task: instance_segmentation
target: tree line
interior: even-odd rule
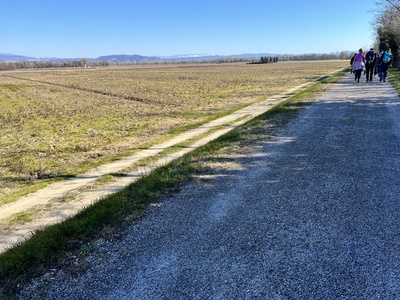
[[[0,70],[38,69],[47,68],[73,68],[96,67],[122,65],[156,64],[199,64],[216,63],[220,64],[229,63],[236,63],[243,62],[251,64],[256,64],[275,63],[279,61],[300,61],[325,60],[348,59],[352,52],[345,51],[340,53],[322,54],[283,55],[255,57],[225,57],[212,59],[194,60],[180,60],[182,61],[171,60],[149,61],[124,63],[120,62],[98,61],[89,61],[85,59],[73,61],[59,61],[55,62],[51,61],[42,62],[32,61],[0,62]]]
[[[302,61],[323,60],[345,60],[349,59],[349,56],[354,52],[348,51],[340,51],[342,52],[332,53],[317,53],[299,54],[297,55],[287,54],[279,56],[279,60],[282,61]]]
[[[393,66],[399,66],[399,56],[400,34],[400,0],[383,0],[376,2],[377,6],[375,12],[375,17],[372,26],[375,32],[376,37],[374,47],[376,50],[383,51],[389,48],[391,49],[393,56]]]
[[[41,62],[35,61],[28,61],[6,62],[0,62],[0,70],[8,70],[29,69],[53,68],[64,68],[91,67],[109,66],[111,64],[106,61],[93,61],[89,62],[89,61],[85,59],[70,61],[56,61],[58,62],[52,61]]]
[[[261,64],[274,63],[279,61],[279,57],[277,56],[261,56],[258,61],[253,59],[251,62],[247,62],[250,64]]]

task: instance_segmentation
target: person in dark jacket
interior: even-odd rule
[[[372,81],[374,69],[375,62],[376,56],[373,48],[370,48],[370,49],[365,56],[365,60],[366,60],[365,64],[366,72],[366,81]]]
[[[375,59],[374,72],[374,76],[376,76],[379,72],[379,66],[380,58],[380,54],[378,51],[375,55]]]
[[[353,66],[354,59],[357,54],[358,53],[353,53],[355,54],[351,57],[350,61],[350,65]],[[350,72],[352,75],[353,72],[353,68],[351,68]]]

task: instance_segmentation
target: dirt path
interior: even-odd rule
[[[34,220],[26,224],[15,226],[7,230],[0,231],[0,253],[30,236],[30,234],[39,228],[62,221],[107,195],[117,192],[160,165],[165,164],[226,133],[234,128],[263,113],[295,93],[308,87],[314,82],[309,82],[294,88],[286,92],[240,110],[230,115],[221,118],[189,131],[185,132],[170,140],[115,162],[91,170],[86,173],[67,180],[52,184],[45,188],[21,198],[15,202],[1,206],[0,215],[0,220],[28,210],[42,206],[46,206],[47,213],[42,214]],[[190,140],[217,128],[221,128],[211,134],[176,153],[162,158],[151,166],[146,167],[117,180],[111,184],[80,192],[75,196],[75,200],[63,204],[53,202],[68,194],[95,182],[100,176],[118,172],[133,165],[137,161],[159,154],[164,150],[179,143]]]

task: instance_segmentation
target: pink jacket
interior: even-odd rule
[[[365,56],[364,54],[359,52],[359,54],[358,52],[354,59],[354,64],[356,61],[363,62],[365,63]]]
[[[359,52],[355,57],[353,63],[353,71],[363,69],[365,65],[365,58],[364,54]]]

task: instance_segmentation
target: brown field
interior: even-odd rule
[[[40,70],[0,72],[0,205],[11,201],[28,192],[30,188],[37,188],[53,180],[75,175],[95,166],[124,155],[131,154],[139,149],[160,141],[186,128],[193,127],[244,106],[261,100],[348,65],[347,61],[284,62],[260,65],[234,64],[158,65],[146,65],[91,69]]]

